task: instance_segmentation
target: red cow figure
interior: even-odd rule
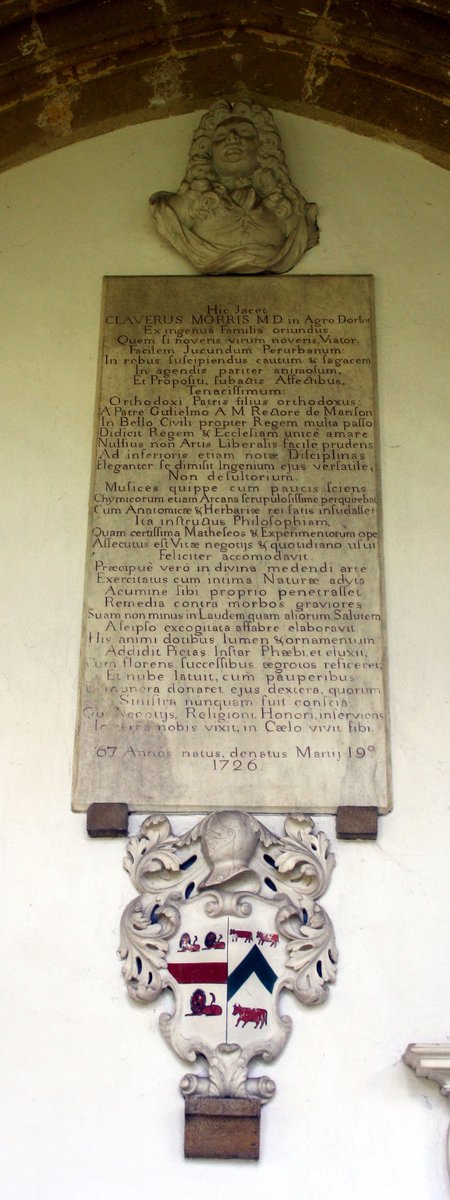
[[[236,1024],[237,1028],[242,1022],[243,1028],[249,1023],[253,1022],[255,1029],[260,1028],[267,1025],[267,1010],[260,1008],[245,1007],[238,1004],[234,1004],[233,1009],[233,1015],[238,1017]]]
[[[279,935],[275,933],[271,934],[264,933],[258,930],[256,935],[258,940],[259,946],[262,946],[263,944],[267,944],[271,946],[277,946],[279,941]]]

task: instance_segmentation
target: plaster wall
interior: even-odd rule
[[[320,206],[321,241],[300,266],[309,273],[374,273],[376,292],[393,766],[394,812],[382,821],[377,844],[336,843],[337,867],[325,904],[334,922],[340,950],[339,980],[325,1007],[311,1012],[285,1000],[296,1025],[288,1048],[272,1069],[279,1094],[263,1112],[261,1164],[182,1162],[182,1101],[176,1088],[184,1069],[159,1037],[157,1011],[128,1001],[115,954],[120,913],[133,892],[121,867],[124,843],[88,841],[84,818],[69,811],[101,288],[103,274],[185,274],[188,265],[148,230],[147,194],[178,186],[196,116],[189,115],[122,130],[64,149],[8,172],[0,178],[2,465],[1,496],[3,643],[1,665],[3,753],[0,895],[2,913],[2,975],[0,1173],[4,1200],[122,1200],[164,1189],[169,1199],[213,1194],[219,1200],[241,1189],[250,1197],[278,1192],[321,1200],[332,1195],[341,1200],[441,1200],[448,1193],[444,1145],[449,1113],[436,1085],[418,1080],[400,1061],[408,1041],[443,1041],[449,1036],[449,803],[445,777],[448,688],[448,439],[446,282],[448,177],[443,170],[401,149],[281,112],[277,116],[295,183]],[[334,820],[322,817],[320,822],[334,842]]]

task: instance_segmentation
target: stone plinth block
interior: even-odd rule
[[[350,805],[338,807],[336,818],[336,833],[338,838],[352,840],[376,840],[378,831],[378,811],[375,806],[363,807]]]
[[[258,1160],[260,1143],[260,1118],[261,1104],[259,1100],[224,1098],[189,1098],[185,1099],[185,1135],[184,1152],[186,1158],[209,1158]]]
[[[90,805],[87,811],[87,832],[90,837],[112,837],[127,836],[128,830],[128,807],[126,803],[105,803],[95,802]]]

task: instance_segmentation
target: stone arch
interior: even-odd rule
[[[227,0],[218,6],[210,0],[156,0],[146,3],[135,0],[9,0],[0,16],[0,165],[3,169],[74,141],[130,124],[208,107],[218,95],[233,97],[244,93],[265,104],[403,144],[444,166],[449,163],[446,111],[448,94],[445,46],[448,42],[449,12],[446,0],[309,0],[302,4],[264,0]]]

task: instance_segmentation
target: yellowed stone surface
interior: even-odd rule
[[[202,810],[234,805],[251,810],[333,812],[340,804],[377,805],[381,813],[390,807],[385,691],[372,281],[368,276],[294,276],[281,278],[108,278],[105,283],[98,417],[92,487],[73,805],[78,811],[99,800],[126,801],[132,810]]]

